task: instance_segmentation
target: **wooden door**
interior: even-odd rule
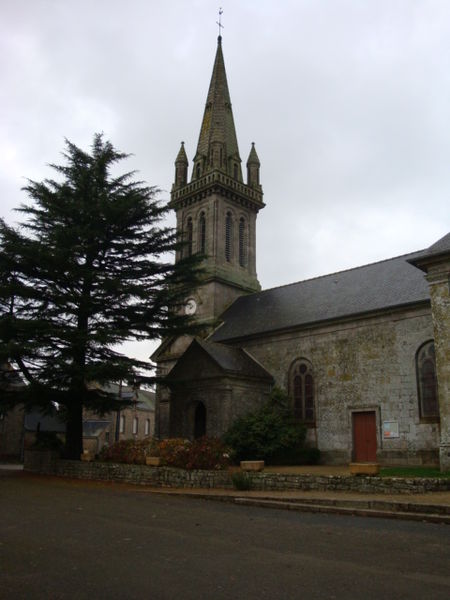
[[[205,436],[206,432],[206,407],[202,402],[198,402],[198,403],[195,409],[194,422],[194,438],[196,439],[200,437]]]
[[[357,412],[353,413],[353,453],[355,462],[376,462],[377,441],[376,430],[376,415],[374,411],[370,411],[366,412]]]

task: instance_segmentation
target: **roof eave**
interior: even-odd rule
[[[370,318],[393,312],[415,307],[430,307],[430,299],[417,301],[370,311],[366,311],[358,313],[354,313],[347,315],[303,323],[249,334],[248,335],[225,338],[218,340],[210,340],[216,343],[224,343],[222,344],[241,342],[247,340],[259,338],[263,336],[283,334],[289,331],[307,329],[318,327],[327,326],[336,323],[343,323],[355,320],[361,320],[365,318]],[[219,327],[216,331],[220,331]]]

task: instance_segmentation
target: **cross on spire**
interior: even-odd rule
[[[221,22],[221,17],[223,13],[223,10],[221,6],[219,9],[219,21],[216,22],[219,28],[219,38],[221,38],[221,29],[225,28],[224,27]]]

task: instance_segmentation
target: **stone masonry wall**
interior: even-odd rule
[[[205,488],[233,489],[230,471],[190,471],[165,467],[151,467],[143,465],[130,465],[110,463],[57,460],[52,453],[46,452],[26,451],[24,470],[35,473],[90,480],[109,481],[151,486],[161,488]],[[251,481],[251,487],[255,490],[285,490],[346,491],[394,494],[399,493],[422,493],[434,491],[450,491],[450,479],[414,479],[346,476],[326,476],[300,475],[257,472],[247,474]]]
[[[430,309],[426,308],[395,311],[375,317],[285,333],[247,341],[243,345],[275,378],[277,385],[289,390],[289,369],[296,359],[305,358],[312,364],[315,384],[316,428],[309,431],[309,441],[318,445],[325,462],[344,463],[352,460],[352,412],[375,410],[377,423],[377,457],[380,462],[394,464],[414,464],[437,463],[439,442],[439,423],[421,422],[418,404],[415,358],[418,347],[434,336]],[[382,428],[383,421],[396,421],[399,426],[399,438],[383,439]]]
[[[442,260],[428,269],[427,278],[430,286],[430,290],[434,330],[437,375],[439,384],[438,389],[440,412],[440,465],[442,470],[450,470],[450,256],[446,260]]]

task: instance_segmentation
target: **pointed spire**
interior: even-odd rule
[[[260,162],[255,148],[255,144],[256,143],[252,142],[252,146],[249,155],[246,166],[247,166],[247,185],[254,187],[261,188],[259,177]]]
[[[185,151],[184,144],[184,140],[183,142],[182,140],[180,149],[175,161],[175,165],[180,164],[184,164],[188,165],[188,159]]]
[[[255,165],[260,166],[260,162],[255,148],[255,144],[256,143],[252,142],[252,146],[250,152],[247,162],[247,166],[251,165]]]
[[[205,108],[196,154],[194,158],[193,179],[197,179],[209,171],[219,169],[235,179],[242,181],[241,163],[233,117],[222,50],[222,39],[219,35],[214,65]]]
[[[184,142],[181,142],[181,146],[175,161],[175,180],[174,187],[176,188],[181,187],[187,184],[188,159],[185,150],[184,146]]]

